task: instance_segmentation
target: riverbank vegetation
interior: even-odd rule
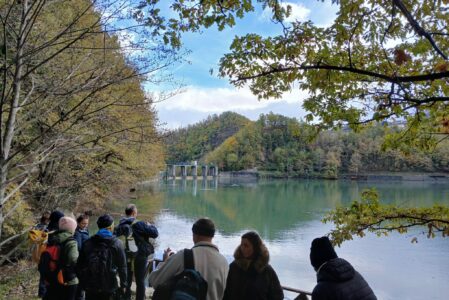
[[[163,41],[150,47],[143,42],[151,42],[151,35],[135,44],[123,45],[123,38],[119,39],[125,25],[119,21],[127,15],[117,1],[66,0],[62,1],[0,1],[0,41],[2,70],[0,74],[0,172],[0,263],[22,255],[21,249],[26,245],[24,232],[33,224],[41,212],[57,208],[77,212],[101,208],[107,199],[119,197],[131,183],[153,176],[163,164],[163,151],[156,128],[157,118],[152,106],[153,98],[144,92],[143,86],[168,81],[163,69],[178,60],[175,52],[163,46]]]

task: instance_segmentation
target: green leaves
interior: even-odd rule
[[[361,237],[365,236],[365,232],[372,232],[379,236],[387,236],[390,232],[407,233],[409,228],[414,227],[423,227],[427,229],[427,238],[434,238],[438,233],[444,237],[448,236],[449,228],[449,207],[437,205],[425,208],[411,208],[380,204],[378,192],[373,189],[362,191],[361,201],[353,201],[349,207],[339,207],[327,214],[322,220],[325,223],[332,223],[336,226],[330,233],[333,241],[336,245],[340,245],[347,240],[351,240],[354,235]],[[414,237],[411,242],[416,242],[418,238]]]

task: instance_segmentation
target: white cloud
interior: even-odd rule
[[[306,21],[309,17],[311,11],[303,5],[301,4],[291,3],[289,2],[285,2],[281,4],[281,5],[286,8],[289,4],[291,8],[291,13],[289,17],[285,20],[288,22],[301,21]]]
[[[308,20],[311,12],[311,10],[307,8],[302,4],[300,3],[285,2],[281,3],[281,7],[287,8],[288,4],[291,8],[291,13],[289,17],[284,20],[288,22],[300,21],[304,21]],[[262,21],[263,20],[268,20],[270,19],[272,15],[272,10],[267,7],[263,12],[261,16]]]
[[[248,88],[234,89],[236,88],[212,88],[188,87],[185,92],[178,94],[167,100],[155,105],[157,109],[184,111],[191,111],[211,113],[218,113],[231,110],[237,110],[241,111],[256,110],[262,109],[274,103],[285,103],[289,104],[296,103],[299,107],[302,102],[307,96],[307,92],[296,89],[290,93],[286,93],[282,99],[262,100],[259,101],[251,92]]]

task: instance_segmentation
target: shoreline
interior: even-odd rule
[[[290,176],[287,174],[280,174],[276,172],[266,171],[231,171],[227,172],[222,172],[218,175],[220,179],[236,179],[240,178],[245,179],[306,179],[333,180],[367,181],[410,181],[433,182],[449,182],[449,173],[440,173],[436,172],[432,173],[423,173],[401,172],[394,173],[390,172],[371,172],[355,174],[347,173],[343,173],[334,178],[331,178],[323,176]]]

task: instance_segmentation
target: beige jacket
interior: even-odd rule
[[[208,285],[207,300],[221,300],[223,297],[229,268],[228,263],[224,256],[220,254],[217,246],[207,242],[199,242],[192,248],[193,252],[195,268],[202,276],[207,281]],[[182,250],[171,256],[169,258],[166,262],[159,264],[158,269],[152,272],[149,277],[150,285],[155,288],[180,273],[184,270],[184,255]]]

